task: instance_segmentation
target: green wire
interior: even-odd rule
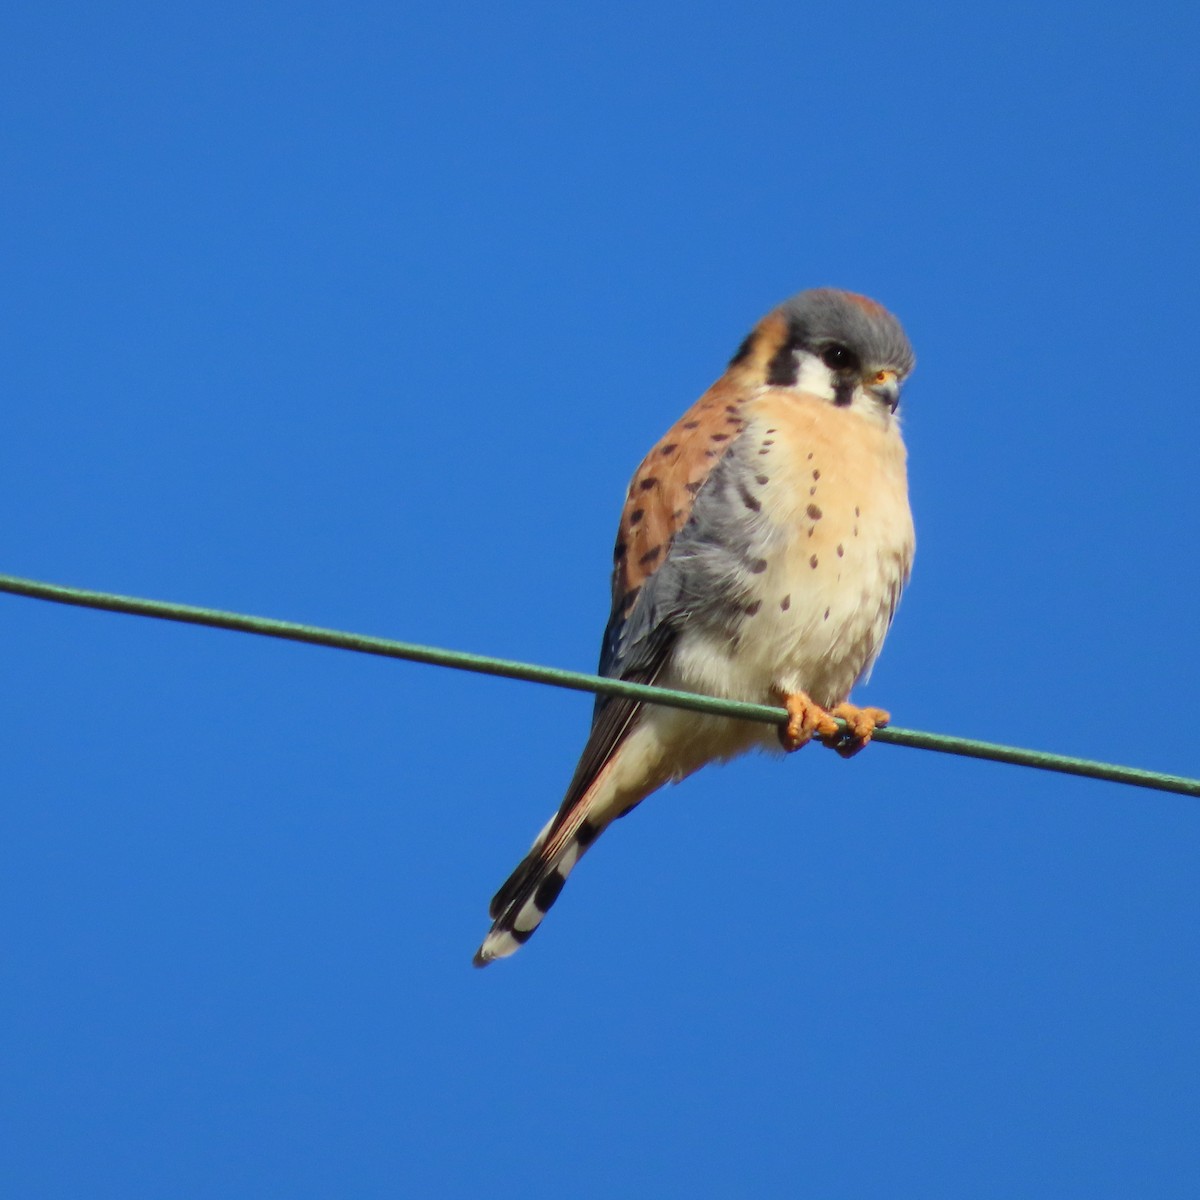
[[[556,686],[569,689],[630,698],[705,713],[779,725],[788,717],[784,708],[728,700],[470,653],[390,640],[272,619],[166,602],[109,594],[9,576],[0,574],[0,591],[54,602],[225,629]],[[1200,780],[1135,768],[946,735],[890,726],[876,731],[874,741],[1000,762],[1200,797]]]

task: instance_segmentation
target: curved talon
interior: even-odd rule
[[[848,703],[842,703],[833,709],[830,715],[845,722],[846,728],[837,727],[830,735],[819,730],[820,740],[843,757],[849,758],[861,751],[868,743],[876,729],[885,727],[890,720],[890,714],[885,710],[871,707],[861,708]]]

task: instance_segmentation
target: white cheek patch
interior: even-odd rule
[[[795,382],[786,386],[791,390],[804,393],[864,415],[875,424],[885,427],[896,420],[895,416],[859,383],[850,390],[843,388],[840,396],[837,385],[840,377],[825,364],[821,358],[809,352],[800,350],[795,355],[796,375]]]
[[[822,399],[831,401],[835,399],[834,377],[833,373],[820,358],[806,351],[800,351],[797,355],[797,372],[796,383],[792,385],[795,390],[807,393]]]

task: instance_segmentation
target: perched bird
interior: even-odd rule
[[[862,747],[889,714],[845,703],[852,687],[877,657],[910,571],[914,545],[903,444],[896,412],[902,383],[915,362],[910,344],[897,319],[870,298],[834,289],[816,289],[797,294],[765,317],[742,343],[723,374],[648,453],[629,486],[615,547],[611,614],[604,637],[599,670],[605,676],[787,708],[788,720],[779,728],[613,697],[597,699],[591,731],[564,801],[490,904],[493,925],[473,960],[478,967],[511,954],[528,940],[558,896],[569,872],[606,827],[668,781],[678,781],[707,763],[765,745],[797,750],[815,736],[847,756]]]

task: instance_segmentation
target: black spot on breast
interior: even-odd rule
[[[752,511],[757,512],[761,510],[761,504],[759,500],[745,488],[745,486],[739,484],[738,490],[740,499],[745,506]]]
[[[761,600],[755,600],[746,606],[744,610],[747,616],[752,616],[757,614],[761,607]]]
[[[640,523],[644,516],[644,510],[640,508],[636,508],[630,514],[629,519],[629,523],[631,527],[635,526]]]
[[[781,611],[787,611],[790,607],[791,599],[790,594],[784,596],[780,602],[780,607]]]
[[[748,561],[747,565],[750,572],[756,574],[761,574],[768,568],[768,560],[759,558]]]
[[[810,503],[807,507],[806,511],[809,518],[815,521],[821,519],[823,515],[821,508],[815,504]]]
[[[544,879],[537,889],[533,897],[534,905],[543,913],[547,912],[558,897],[565,882],[565,877],[559,870],[555,870]]]
[[[645,491],[649,491],[657,485],[658,481],[656,477],[651,476],[640,481],[639,486],[640,490]]]
[[[661,555],[662,550],[662,546],[655,546],[650,550],[643,554],[638,560],[639,566],[648,566],[656,562]]]

